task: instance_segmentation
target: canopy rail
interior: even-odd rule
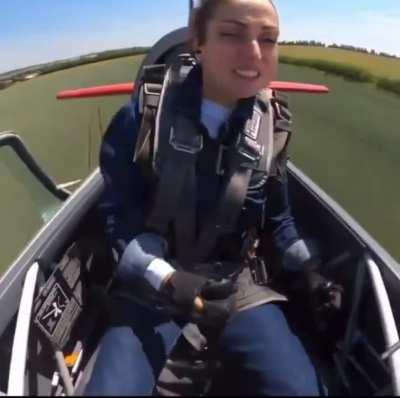
[[[12,349],[11,359],[7,392],[8,396],[25,396],[25,379],[31,321],[38,275],[40,269],[39,265],[36,261],[29,269],[25,277],[18,313]],[[64,394],[68,396],[74,396],[74,391],[73,380],[66,365],[64,356],[62,351],[56,349],[55,357],[58,369],[58,373],[64,385]],[[75,374],[81,361],[81,357],[78,363],[74,364]],[[31,395],[28,390],[27,395]]]
[[[378,396],[383,391],[391,389],[395,395],[400,395],[400,347],[398,330],[395,321],[392,309],[380,269],[376,263],[369,254],[365,253],[359,260],[355,278],[355,282],[351,301],[352,303],[345,334],[343,341],[338,343],[338,351],[334,356],[335,363],[342,382],[348,393],[352,394],[352,388],[349,376],[346,370],[347,366],[351,366],[362,378]],[[382,329],[386,350],[383,354],[379,354],[376,350],[369,342],[367,337],[358,326],[358,320],[362,298],[365,293],[365,282],[369,275],[371,285],[378,310],[380,322]],[[354,354],[353,348],[356,343],[361,343],[364,348],[382,369],[386,373],[391,376],[391,386],[386,386],[384,390],[380,390],[370,374],[364,369],[361,363],[356,358]]]
[[[374,293],[378,307],[379,314],[381,321],[387,351],[399,342],[399,336],[398,331],[390,302],[379,267],[369,255],[365,255],[365,260],[372,284]],[[400,351],[395,351],[389,356],[388,360],[392,378],[392,386],[394,395],[399,396],[400,394]]]
[[[386,350],[381,356],[382,359],[385,360],[387,359],[397,351],[400,349],[400,341],[393,346]]]
[[[19,136],[12,131],[2,131],[0,134],[0,147],[4,147],[9,146],[16,154],[26,166],[42,185],[57,198],[63,201],[69,197],[70,193],[63,189],[58,187],[45,171],[42,168],[37,162],[32,154]]]
[[[25,392],[25,376],[29,336],[33,304],[37,280],[39,272],[39,265],[36,261],[29,269],[26,275],[19,307],[12,349],[11,363],[10,366],[8,384],[7,395],[12,396],[23,396]]]

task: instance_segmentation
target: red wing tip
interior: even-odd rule
[[[295,82],[273,81],[275,82],[271,82],[270,87],[271,88],[278,91],[297,92],[309,93],[322,94],[329,93],[330,89],[326,86],[322,85],[303,83]]]
[[[85,98],[116,95],[128,95],[132,93],[134,89],[134,83],[118,83],[120,84],[115,84],[84,88],[73,90],[67,90],[59,92],[56,97],[58,99],[66,99]],[[270,83],[269,88],[280,91],[304,93],[319,94],[325,94],[330,92],[330,90],[327,86],[312,84],[295,82],[275,81]]]

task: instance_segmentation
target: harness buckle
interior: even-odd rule
[[[221,145],[219,146],[216,164],[216,174],[219,176],[223,176],[225,173],[227,164],[229,164],[229,158],[225,163],[224,160],[226,152],[231,152],[227,155],[235,156],[239,155],[243,159],[240,165],[242,167],[254,169],[258,169],[257,168],[264,152],[264,147],[260,145],[255,141],[252,140],[245,136],[240,135],[232,151],[228,145]]]
[[[255,141],[251,139],[244,135],[239,135],[238,139],[236,143],[236,147],[237,153],[246,159],[246,162],[241,166],[250,168],[257,167],[258,163],[263,155],[264,147],[259,144]]]
[[[261,257],[256,257],[250,261],[249,266],[252,277],[255,284],[261,286],[267,286],[269,281],[269,277],[266,264],[264,260],[265,259],[259,258]]]
[[[259,249],[261,242],[260,238],[256,229],[252,228],[244,234],[245,235],[241,250],[241,257],[246,265],[249,267],[253,280],[256,285],[265,286],[269,283],[269,276],[265,260],[261,257],[259,253]]]
[[[224,156],[224,154],[228,147],[227,145],[220,145],[218,151],[217,159],[216,164],[216,174],[219,176],[223,176],[225,172],[225,169],[222,164]]]
[[[177,139],[174,128],[172,125],[170,132],[169,142],[172,147],[177,151],[183,152],[194,155],[201,151],[203,148],[203,136],[199,134],[191,137],[193,138],[191,141],[187,140],[184,141]]]

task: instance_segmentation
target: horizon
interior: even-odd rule
[[[87,56],[93,53],[101,54],[103,52],[124,50],[133,48],[144,49],[151,48],[151,46],[139,46],[125,47],[115,48],[111,48],[99,51],[95,51],[83,54],[74,55],[70,57],[64,58],[55,59],[50,61],[37,64],[33,64],[20,67],[10,70],[4,72],[0,71],[0,76],[4,74],[5,75],[25,69],[36,67],[42,65],[65,61],[71,60],[82,57]],[[344,48],[344,46],[352,46],[351,44],[343,43],[336,43],[328,44],[323,42],[319,42],[326,48],[335,48],[341,50],[347,51],[362,52],[357,50],[362,48],[357,47],[353,50]],[[381,57],[385,57],[389,56],[400,61],[400,56],[398,55],[386,53],[380,53],[374,49],[365,49],[369,52],[363,54],[368,55]],[[280,40],[278,44],[283,45],[292,46],[290,45],[307,46],[312,47],[312,45],[302,44],[286,44],[289,43],[295,42],[298,40],[286,40]],[[330,47],[333,45],[337,45],[339,47]]]
[[[115,0],[112,5],[104,0],[72,0],[56,3],[49,0],[28,3],[24,0],[2,0],[3,21],[0,27],[0,74],[27,67],[76,57],[103,51],[134,47],[150,47],[166,33],[186,25],[188,16],[187,0],[155,0],[146,3],[130,0]],[[393,55],[400,57],[400,3],[396,0],[382,0],[378,3],[371,0],[353,0],[352,4],[347,4],[346,0],[338,0],[334,3],[321,6],[318,0],[308,0],[307,4],[300,7],[289,0],[275,0],[281,19],[281,31],[280,41],[313,41],[322,42],[328,45],[348,45]],[[151,29],[147,29],[151,20]]]

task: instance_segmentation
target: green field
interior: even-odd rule
[[[396,80],[400,79],[400,59],[389,58],[367,54],[359,52],[355,52],[341,49],[305,46],[286,46],[282,45],[280,48],[280,54],[300,59],[319,59],[353,66],[362,68],[376,77],[392,79]]]
[[[19,134],[42,166],[57,183],[75,180],[86,176],[96,167],[101,136],[111,117],[122,104],[128,100],[129,96],[123,96],[61,101],[56,100],[56,95],[60,90],[112,83],[133,81],[143,56],[134,56],[82,66],[39,77],[22,83],[18,83],[4,90],[0,90],[0,131],[13,130]],[[44,193],[36,186],[28,188],[34,192],[32,199],[28,197],[30,193],[23,186],[20,180],[29,178],[21,170],[18,176],[19,182],[14,182],[12,170],[16,163],[3,148],[0,152],[0,180],[2,185],[0,215],[1,222],[0,227],[1,244],[0,249],[0,273],[15,257],[25,244],[41,226],[43,221],[38,207],[44,200]]]
[[[399,149],[400,145],[399,121],[400,98],[376,89],[374,85],[353,83],[309,68],[281,65],[280,79],[327,84],[333,90],[328,96],[291,95],[291,103],[295,118],[296,133],[292,142],[291,153],[293,161],[331,195],[379,241],[395,258],[400,259],[400,247],[397,238],[400,227],[400,188],[396,174],[400,167]],[[15,130],[21,135],[38,160],[58,183],[85,177],[97,164],[98,151],[101,135],[115,111],[128,100],[128,96],[66,101],[57,101],[55,97],[58,91],[63,89],[119,82],[132,81],[136,73],[140,57],[128,57],[84,66],[40,77],[11,87],[0,92],[0,130]],[[29,212],[20,212],[19,208],[26,203],[7,184],[7,189],[2,188],[2,203],[9,204],[1,210],[2,226],[0,230],[2,241],[0,260],[0,269],[6,267],[41,224],[40,218],[29,221]]]
[[[133,81],[136,75],[139,62],[144,56],[134,56],[113,60],[100,62],[58,72],[36,78],[26,82],[16,84],[5,90],[0,91],[0,130],[14,130],[23,137],[26,143],[43,166],[59,182],[77,179],[88,172],[89,162],[89,156],[88,145],[90,132],[92,145],[91,167],[95,159],[101,132],[106,127],[111,117],[122,103],[128,100],[128,96],[122,96],[62,101],[56,100],[57,93],[62,90],[105,84]]]
[[[280,78],[325,84],[331,88],[331,94],[325,96],[291,95],[291,101],[296,131],[291,148],[292,158],[297,165],[336,200],[396,258],[400,260],[400,246],[398,240],[400,228],[400,186],[398,182],[398,172],[400,168],[400,160],[399,151],[400,145],[399,122],[400,97],[376,89],[374,85],[351,82],[315,70],[287,65],[281,65]]]

